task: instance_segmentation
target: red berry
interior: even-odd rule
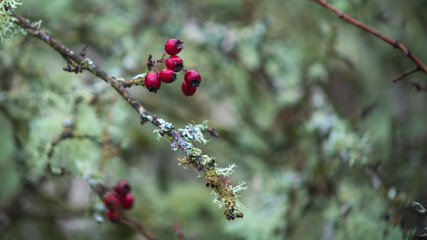
[[[111,221],[115,223],[119,222],[120,215],[118,211],[114,211],[108,210],[107,215],[110,220]]]
[[[151,72],[145,76],[145,78],[144,83],[147,89],[151,92],[152,92],[156,93],[158,89],[159,89],[161,85],[161,81],[160,81],[157,73]]]
[[[122,180],[118,182],[114,188],[115,192],[120,196],[124,196],[131,191],[131,187],[128,181],[129,180]]]
[[[129,193],[125,195],[121,200],[122,207],[125,209],[129,209],[132,208],[134,200],[134,196],[130,193]]]
[[[194,95],[195,91],[196,93],[197,87],[193,87],[189,85],[184,81],[182,84],[182,91],[186,96],[190,96]]]
[[[183,48],[183,42],[176,38],[173,38],[169,40],[165,43],[165,51],[170,55],[175,55],[179,53]]]
[[[199,72],[195,70],[190,70],[185,73],[184,79],[187,84],[193,87],[198,87],[201,81],[201,77]]]
[[[175,81],[176,79],[176,73],[172,70],[168,68],[161,70],[159,74],[159,79],[164,82],[167,83],[171,83]]]
[[[174,71],[174,72],[178,72],[182,69],[184,65],[183,64],[183,60],[178,56],[170,56],[170,57],[166,59],[166,64],[167,68],[168,68]]]
[[[117,195],[116,195],[112,193],[108,193],[104,198],[103,200],[106,207],[107,208],[110,210],[116,210],[120,208],[120,200]]]

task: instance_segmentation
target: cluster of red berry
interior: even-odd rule
[[[131,187],[127,180],[120,180],[113,189],[115,193],[111,192],[106,193],[103,199],[105,205],[108,210],[107,215],[109,219],[113,222],[118,222],[120,218],[120,213],[121,209],[128,209],[132,208],[134,200],[134,196],[130,193]]]
[[[183,93],[187,96],[192,96],[196,91],[201,81],[201,77],[199,72],[195,70],[186,70],[184,67],[183,60],[177,55],[183,48],[183,42],[176,38],[172,38],[165,43],[165,52],[161,59],[154,61],[154,71],[148,73],[145,77],[144,83],[147,89],[151,92],[157,92],[160,88],[161,82],[170,83],[174,82],[176,79],[176,73],[182,70],[182,69],[186,72],[184,77],[184,81],[181,87]],[[165,62],[166,68],[159,72],[156,68],[156,64],[159,62]],[[166,53],[170,55],[167,59],[163,59]]]

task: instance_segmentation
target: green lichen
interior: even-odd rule
[[[310,120],[306,123],[306,129],[311,133],[316,133],[325,139],[322,145],[324,151],[327,156],[331,158],[338,158],[346,162],[352,167],[355,163],[364,164],[368,161],[367,156],[370,153],[371,149],[369,141],[369,135],[366,133],[362,135],[357,133],[350,128],[349,124],[338,116],[327,102],[322,92],[317,91],[312,98],[314,110]]]
[[[203,123],[199,124],[188,124],[183,128],[178,129],[178,131],[182,133],[183,138],[187,140],[188,141],[194,141],[199,142],[205,144],[208,142],[204,137],[203,132],[208,128],[207,123],[209,121],[205,120]]]
[[[11,11],[7,8],[11,8],[13,9],[22,4],[19,0],[2,0],[0,3],[0,41],[4,41],[4,40],[12,38],[17,32],[15,23],[16,19],[15,18],[11,16]]]

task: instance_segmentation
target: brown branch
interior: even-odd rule
[[[126,225],[137,230],[141,235],[150,240],[155,240],[159,239],[155,237],[147,230],[137,221],[126,216],[124,216],[123,218],[122,216],[121,222]]]
[[[104,143],[100,142],[93,136],[84,133],[73,131],[71,127],[69,126],[65,126],[62,132],[51,142],[47,145],[46,154],[46,169],[49,174],[56,176],[62,176],[68,173],[69,173],[67,169],[63,167],[60,167],[58,172],[54,170],[51,164],[50,158],[51,158],[54,152],[55,147],[61,142],[68,139],[87,139],[100,146],[103,147]]]
[[[412,84],[410,85],[414,86],[417,91],[427,91],[427,85],[422,85],[419,83],[414,81],[410,83]]]
[[[18,20],[17,24],[23,28],[31,35],[43,41],[74,64],[79,66],[83,69],[87,70],[93,74],[107,82],[139,113],[142,108],[145,115],[154,116],[150,112],[146,111],[138,101],[123,87],[123,83],[119,81],[112,76],[106,73],[103,69],[96,65],[86,58],[67,47],[57,40],[51,35],[44,30],[40,29],[33,25],[30,21],[10,10],[13,16]]]
[[[421,71],[427,74],[427,66],[412,52],[402,43],[398,40],[395,40],[389,37],[385,36],[380,32],[368,26],[363,23],[340,11],[328,2],[324,0],[310,0],[317,3],[321,5],[335,13],[336,13],[339,18],[357,27],[362,29],[367,32],[381,39],[389,44],[395,48],[399,49],[409,58],[414,62],[417,67],[408,71],[401,75],[397,78],[398,80],[395,79],[394,82],[396,82],[413,73],[417,71]]]
[[[178,221],[178,219],[177,221],[174,217],[173,221],[173,225],[174,223],[176,233],[179,240],[186,240],[186,238],[180,225]]]
[[[407,76],[420,70],[421,69],[417,66],[418,67],[415,67],[406,71],[402,74],[396,77],[393,81],[393,82],[397,82],[403,79]]]
[[[124,81],[123,83],[123,87],[128,88],[133,86],[144,85],[144,78],[136,76],[136,78],[135,76],[132,80]]]
[[[219,135],[215,130],[215,128],[208,128],[207,131],[211,136],[215,137],[219,137]]]

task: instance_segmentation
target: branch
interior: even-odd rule
[[[389,44],[395,48],[397,48],[403,52],[405,56],[413,61],[417,67],[413,69],[409,70],[398,77],[394,81],[394,83],[413,73],[419,71],[421,71],[427,74],[427,66],[412,52],[402,43],[398,40],[395,40],[389,37],[385,36],[380,32],[368,26],[363,23],[340,11],[328,2],[324,0],[310,0],[317,3],[337,14],[339,18],[357,27],[362,29],[367,32],[381,39]]]
[[[48,172],[54,175],[58,175],[61,176],[67,173],[66,169],[62,167],[60,168],[60,172],[57,172],[52,168],[50,159],[52,156],[54,152],[54,148],[61,142],[67,139],[86,139],[91,141],[100,146],[104,145],[101,142],[97,141],[96,137],[83,133],[75,131],[74,131],[68,127],[64,127],[63,131],[50,143],[47,145],[46,156],[46,165]]]
[[[147,230],[137,221],[125,215],[124,211],[120,211],[120,220],[119,222],[129,226],[130,227],[135,229],[143,236],[149,240],[157,240],[158,238],[154,236]],[[104,197],[107,192],[112,192],[111,188],[108,187],[100,183],[95,184],[91,184],[91,183],[92,182],[88,181],[91,186],[91,187],[102,201]]]
[[[64,45],[44,30],[39,28],[31,23],[31,21],[17,14],[10,9],[11,15],[17,19],[16,23],[20,26],[30,35],[43,41],[60,54],[66,59],[68,70],[75,72],[86,70],[105,81],[116,90],[119,95],[130,104],[139,115],[141,124],[148,122],[158,128],[159,136],[168,135],[172,141],[171,147],[174,152],[181,148],[188,156],[180,160],[180,165],[188,166],[191,165],[204,174],[207,182],[211,186],[217,202],[221,207],[225,207],[224,214],[228,220],[233,220],[236,218],[243,218],[243,213],[238,209],[242,207],[238,199],[238,193],[246,188],[243,181],[236,186],[232,186],[227,183],[222,182],[220,176],[226,176],[231,174],[235,165],[225,168],[218,168],[215,162],[215,158],[203,154],[201,150],[193,146],[190,141],[195,141],[202,142],[206,141],[201,132],[208,127],[200,126],[187,125],[185,129],[180,129],[176,130],[173,124],[160,118],[148,111],[125,89],[141,81],[142,74],[135,76],[131,82],[125,82],[110,75],[101,68],[93,63],[89,58],[85,58],[83,53],[77,53]],[[79,66],[73,70],[69,65]]]
[[[64,140],[76,138],[77,139],[87,139],[95,143],[101,147],[104,147],[108,145],[110,141],[102,142],[97,141],[95,137],[82,133],[74,132],[73,123],[71,122],[70,124],[65,126],[61,134],[54,139],[47,147],[47,162],[46,169],[49,174],[56,176],[62,176],[70,172],[64,167],[59,168],[59,172],[52,168],[50,161],[51,156],[53,155],[55,146]],[[149,240],[158,240],[136,220],[128,217],[124,212],[120,210],[120,222],[136,230],[143,236]],[[112,189],[100,183],[93,184],[88,177],[86,180],[97,195],[102,200],[107,192],[112,192]],[[76,100],[73,109],[73,113],[75,114],[77,110],[77,106],[80,100]]]
[[[140,103],[134,98],[131,95],[123,86],[123,83],[119,81],[112,76],[106,73],[103,69],[96,65],[89,59],[84,57],[67,47],[57,40],[51,35],[44,30],[40,29],[35,26],[27,19],[17,14],[11,9],[12,16],[18,20],[17,24],[26,30],[27,33],[43,41],[63,56],[68,60],[77,65],[83,70],[87,70],[111,85],[138,113],[142,111],[145,115],[154,116],[154,115],[144,109]]]
[[[135,76],[130,80],[128,81],[124,81],[123,84],[124,87],[127,88],[131,87],[135,85],[135,86],[142,85],[140,86],[144,85],[144,80],[145,74],[139,74]]]
[[[176,233],[179,240],[186,240],[186,238],[180,225],[178,221],[179,220],[173,219],[173,225],[174,223]]]
[[[422,85],[419,83],[414,81],[410,83],[412,84],[410,85],[414,86],[417,91],[427,91],[427,85]]]
[[[418,67],[415,67],[406,71],[402,74],[396,77],[393,81],[393,82],[397,82],[403,79],[407,76],[420,70],[421,69],[417,66]]]
[[[145,237],[149,240],[155,240],[159,239],[155,237],[147,230],[137,221],[133,219],[126,216],[124,216],[121,220],[122,223],[127,225],[132,228],[136,229],[141,235]]]

